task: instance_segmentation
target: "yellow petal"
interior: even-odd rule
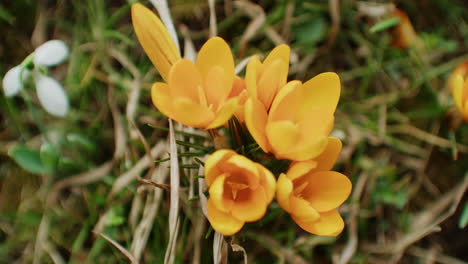
[[[324,151],[318,156],[313,159],[317,164],[317,166],[313,171],[313,172],[318,171],[327,171],[332,169],[337,159],[342,147],[342,145],[341,141],[337,138],[332,137],[328,137],[328,142],[326,147]]]
[[[323,171],[309,174],[300,180],[308,183],[307,187],[303,190],[302,194],[305,200],[306,200],[319,212],[325,212],[336,208],[342,204],[350,195],[352,187],[350,180],[343,174],[333,171]]]
[[[217,209],[214,205],[210,198],[208,199],[207,206],[207,211],[208,219],[212,226],[214,230],[224,235],[229,236],[234,234],[240,231],[244,224],[244,222],[237,219],[230,214],[225,213]]]
[[[226,42],[222,38],[218,37],[215,37],[208,40],[202,47],[199,52],[198,56],[196,60],[196,64],[205,80],[209,76],[209,72],[213,66],[220,66],[224,71],[224,85],[218,88],[223,89],[222,94],[226,94],[226,96],[231,92],[234,75],[234,60],[230,48]]]
[[[294,121],[298,107],[302,104],[303,99],[302,92],[302,83],[299,81],[291,81],[281,88],[274,99],[270,109],[268,118],[268,122],[285,120],[289,120]]]
[[[269,109],[271,104],[279,89],[286,84],[287,72],[287,65],[281,60],[277,59],[269,65],[264,67],[264,70],[259,80],[257,85],[258,89],[257,91],[258,95],[258,99],[264,104],[266,109]]]
[[[246,73],[245,78],[246,84],[246,88],[248,92],[249,97],[256,99],[258,99],[257,88],[257,77],[259,73],[261,66],[262,66],[260,61],[257,56],[253,56],[249,61],[246,67]]]
[[[152,101],[155,106],[160,112],[169,117],[175,119],[177,119],[174,112],[172,103],[172,99],[170,95],[169,88],[169,87],[166,83],[156,82],[158,83],[154,83],[151,89],[151,95]]]
[[[290,205],[290,199],[293,193],[293,182],[285,175],[287,174],[281,173],[279,177],[276,186],[276,199],[278,203],[285,211],[290,212],[291,212]]]
[[[468,102],[465,102],[464,109],[463,113],[462,111],[462,116],[464,120],[468,122]]]
[[[278,159],[287,159],[295,161],[306,161],[315,157],[319,155],[326,147],[327,141],[327,136],[315,138],[313,142],[309,142],[306,144],[297,147],[288,152],[283,153],[275,154]]]
[[[190,126],[196,128],[204,128],[213,121],[214,117],[213,111],[206,107],[192,101],[192,100],[185,98],[175,98],[173,103],[174,111],[176,114],[178,119],[175,120],[185,125]]]
[[[237,110],[239,106],[238,104],[239,98],[232,98],[228,100],[222,105],[220,110],[216,113],[216,117],[212,122],[206,129],[211,129],[219,127],[227,123],[228,121],[233,115]]]
[[[206,97],[209,104],[213,104],[214,109],[218,109],[225,101],[232,89],[234,85],[229,86],[225,86],[225,81],[226,75],[223,68],[219,66],[213,66],[208,72],[205,79],[205,86]]]
[[[262,165],[258,163],[256,163],[260,176],[260,184],[265,190],[267,198],[267,202],[270,203],[274,197],[274,196],[276,189],[276,179],[274,175],[266,168]]]
[[[398,18],[400,22],[394,29],[394,38],[393,45],[400,48],[408,48],[413,46],[419,48],[421,48],[424,44],[415,31],[411,22],[406,13],[398,9],[395,9],[392,14],[394,16]]]
[[[257,221],[265,215],[267,209],[268,203],[265,191],[261,186],[255,190],[246,189],[239,192],[238,197],[234,203],[231,210],[231,214],[236,218],[242,221],[249,222]]]
[[[244,80],[238,76],[236,76],[234,77],[233,86],[231,92],[228,97],[231,98],[240,96],[246,89],[246,84],[245,80]]]
[[[180,98],[188,98],[192,101],[206,106],[206,97],[204,92],[201,88],[202,84],[202,79],[199,70],[196,68],[194,63],[186,59],[181,59],[174,64],[169,73],[169,82],[170,92],[173,99]]]
[[[291,210],[290,214],[294,216],[295,218],[296,219],[302,222],[310,222],[315,221],[320,218],[320,214],[311,206],[311,204],[303,199],[299,198],[295,196],[292,196],[290,200],[290,210]]]
[[[464,84],[464,80],[462,76],[463,75],[455,75],[452,82],[452,94],[454,102],[461,113],[462,111],[463,113],[463,104],[462,99]]]
[[[237,76],[235,76],[233,84],[233,87],[230,94],[227,98],[232,98],[236,97],[239,99],[238,104],[237,111],[236,109],[235,115],[239,122],[243,123],[245,119],[244,116],[244,110],[245,112],[244,106],[246,101],[248,97],[246,88],[246,84],[244,80]]]
[[[180,59],[180,55],[175,44],[164,25],[155,14],[141,4],[137,3],[132,5],[131,12],[133,26],[138,39],[145,52],[148,56],[164,80],[167,81],[169,72],[171,67],[176,61]]]
[[[295,162],[291,165],[286,174],[288,178],[292,181],[297,179],[305,175],[309,172],[315,168],[316,168],[317,164],[314,160],[309,160],[311,161],[303,162]]]
[[[278,154],[279,158],[290,159],[296,161],[305,161],[316,157],[325,150],[328,142],[328,135],[330,131],[330,125],[333,121],[333,116],[327,114],[319,111],[310,112],[307,118],[298,123],[298,127],[300,132],[298,142],[302,142],[286,152]]]
[[[221,149],[213,153],[206,159],[204,168],[205,170],[205,180],[207,185],[210,186],[214,181],[214,180],[225,172],[226,171],[222,170],[223,165],[228,159],[237,154],[233,151],[228,149]]]
[[[267,118],[268,118],[266,110],[261,102],[253,98],[249,98],[245,105],[245,122],[248,129],[250,133],[257,143],[262,149],[265,152],[269,152],[270,149],[269,146],[266,135],[266,131]]]
[[[342,231],[344,227],[344,222],[337,210],[333,210],[328,212],[320,214],[320,218],[318,220],[310,222],[303,222],[292,216],[296,223],[303,229],[308,232],[316,235],[325,236],[335,236],[339,235]]]
[[[263,65],[268,66],[274,61],[279,59],[280,60],[284,62],[289,69],[290,51],[290,49],[288,45],[283,44],[274,48],[265,59]],[[288,69],[286,69],[287,73]]]
[[[224,193],[224,186],[226,177],[229,176],[229,173],[224,173],[215,178],[209,189],[210,199],[215,207],[219,210],[223,212],[228,213],[231,209],[234,202],[230,199],[226,199]]]
[[[296,144],[302,144],[298,140],[300,132],[296,124],[288,120],[282,121],[269,122],[266,129],[268,141],[273,149],[276,156],[279,157],[283,153],[289,152]]]
[[[335,111],[340,95],[341,86],[340,84],[340,80],[337,74],[332,72],[327,72],[318,75],[303,84],[303,102],[297,116],[298,120],[301,120],[308,117],[309,113],[318,109],[326,113],[331,114]]]
[[[462,99],[462,103],[465,104],[467,103],[468,99],[468,79],[465,79],[463,88]]]

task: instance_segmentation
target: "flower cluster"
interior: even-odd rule
[[[304,83],[298,80],[288,81],[290,49],[287,45],[276,46],[262,62],[256,55],[250,59],[247,65],[244,78],[235,75],[234,59],[228,44],[219,37],[210,38],[201,48],[195,62],[182,58],[168,32],[156,15],[139,3],[132,6],[132,19],[136,34],[143,48],[164,80],[153,85],[151,91],[152,100],[157,109],[167,116],[187,126],[209,130],[224,127],[233,116],[244,126],[258,145],[257,152],[263,154],[246,157],[242,147],[235,150],[221,149],[211,154],[205,162],[205,180],[208,188],[207,216],[214,230],[225,235],[235,234],[247,223],[262,219],[275,195],[279,205],[288,212],[299,226],[310,233],[327,236],[337,236],[343,229],[344,223],[336,208],[347,199],[351,191],[351,182],[346,176],[331,170],[341,149],[340,139],[329,137],[334,121],[334,114],[340,95],[340,81],[337,74],[330,72],[320,74]],[[290,162],[289,170],[279,172],[277,180],[263,160],[257,157],[266,157],[278,163],[281,159]]]

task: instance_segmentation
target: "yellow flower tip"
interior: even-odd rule
[[[251,222],[256,221],[263,217],[276,189],[276,182],[273,174],[260,164],[252,161],[243,156],[236,153],[231,150],[218,150],[211,155],[205,162],[205,179],[209,188],[208,211],[208,219],[213,227],[216,231],[225,235],[231,235],[236,233],[241,229],[245,222]]]
[[[458,67],[451,75],[449,79],[450,84],[452,91],[452,95],[454,102],[464,121],[468,121],[468,86],[467,69]]]
[[[132,23],[138,39],[145,52],[148,56],[164,80],[167,81],[169,72],[172,65],[181,58],[180,54],[174,42],[163,23],[160,20],[153,12],[141,4],[139,3],[134,3],[131,8]]]
[[[293,163],[286,174],[281,174],[276,185],[276,194],[278,203],[282,208],[290,213],[292,217],[299,226],[308,232],[318,235],[329,236],[336,236],[344,229],[344,223],[336,208],[342,204],[350,195],[352,186],[351,182],[345,175],[332,171],[317,171],[317,163],[314,161]],[[330,153],[336,148],[336,142],[332,140]]]
[[[392,15],[400,20],[399,24],[395,27],[394,32],[394,38],[393,45],[398,48],[405,49],[412,47],[421,48],[423,45],[423,43],[417,34],[407,14],[401,10],[395,9]]]

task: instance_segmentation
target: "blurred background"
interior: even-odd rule
[[[450,74],[468,59],[468,3],[462,0],[376,1],[335,0],[325,1],[241,1],[219,0],[214,2],[218,34],[230,44],[237,62],[253,54],[265,55],[276,45],[287,42],[292,49],[289,80],[297,79],[306,81],[320,72],[337,71],[343,84],[333,134],[343,140],[343,149],[335,169],[347,175],[353,182],[353,193],[340,210],[346,221],[345,231],[336,238],[314,236],[302,231],[276,203],[272,203],[266,216],[258,222],[248,224],[234,238],[225,238],[229,263],[243,263],[244,251],[251,263],[468,263],[468,205],[465,193],[468,183],[468,123],[464,123],[451,98]],[[50,115],[41,108],[33,85],[26,82],[23,96],[7,97],[0,91],[0,263],[128,263],[130,259],[142,263],[163,263],[169,239],[168,223],[169,199],[167,188],[167,119],[152,106],[149,90],[153,82],[161,79],[138,43],[131,24],[130,5],[137,1],[109,0],[17,0],[0,2],[0,76],[19,64],[41,44],[52,39],[61,39],[69,46],[70,56],[64,63],[48,69],[48,74],[63,85],[70,102],[68,114],[62,118]],[[188,158],[182,168],[187,173],[182,180],[179,236],[174,247],[175,263],[212,263],[213,233],[199,208],[193,180],[200,166]],[[193,45],[197,51],[209,37],[210,15],[208,0],[171,0],[169,6],[182,46]],[[181,135],[187,139],[204,142],[207,136],[194,133]],[[154,10],[149,1],[140,1]],[[158,185],[147,184],[151,178]]]

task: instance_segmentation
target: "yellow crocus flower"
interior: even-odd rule
[[[303,161],[311,159],[319,155],[325,148],[327,144],[327,138],[333,126],[334,114],[340,95],[340,81],[337,74],[330,72],[320,74],[303,84],[299,81],[291,81],[281,88],[273,101],[271,107],[268,111],[260,99],[250,97],[245,104],[245,122],[249,131],[255,140],[265,152],[272,152],[279,159],[289,159],[295,161]]]
[[[185,125],[197,128],[212,129],[224,125],[232,116],[237,111],[239,97],[228,98],[233,86],[234,76],[234,61],[230,48],[224,40],[218,37],[214,37],[207,41],[201,48],[195,63],[185,59],[181,59],[174,64],[169,71],[167,83],[157,82],[152,86],[151,93],[153,104],[165,115]]]
[[[350,181],[345,175],[330,170],[333,166],[341,149],[341,143],[339,139],[329,137],[327,147],[318,157],[313,160],[293,163],[286,174],[281,174],[277,183],[276,198],[280,206],[289,213],[293,219],[301,228],[310,233],[323,236],[336,236],[341,233],[344,227],[344,222],[336,208],[342,204],[348,197],[351,191],[352,185]]]
[[[232,235],[238,232],[246,222],[251,222],[256,221],[263,217],[275,194],[275,178],[271,172],[259,163],[254,162],[243,156],[231,150],[222,149],[215,152],[206,159],[205,166],[205,180],[209,188],[209,198],[207,202],[207,212],[208,218],[214,230],[224,235]]]
[[[239,97],[228,98],[233,87],[234,77],[234,61],[230,48],[224,40],[218,37],[208,40],[201,49],[195,63],[181,58],[175,44],[164,25],[155,14],[141,4],[132,4],[132,20],[135,31],[141,45],[166,83],[157,82],[152,86],[151,93],[153,104],[165,115],[185,125],[197,128],[211,129],[224,125],[237,109]]]

